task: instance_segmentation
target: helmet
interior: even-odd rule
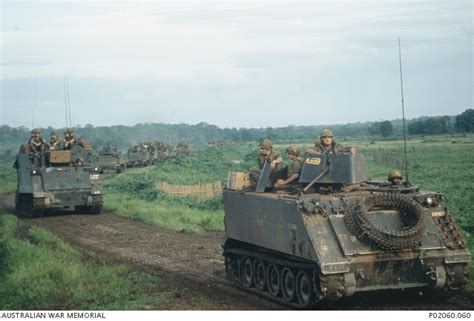
[[[268,139],[263,139],[260,143],[260,147],[266,149],[272,149],[272,141]]]
[[[70,128],[67,128],[65,131],[65,135],[74,136],[74,130]]]
[[[292,145],[289,145],[287,149],[287,153],[290,154],[294,155],[299,156],[300,152],[300,148],[299,145],[295,144],[290,144]]]
[[[390,181],[395,178],[403,179],[402,178],[400,171],[396,170],[391,170],[388,174],[388,180]]]
[[[36,129],[33,129],[31,133],[34,134],[41,134],[41,130],[38,128],[34,128]]]
[[[50,132],[50,136],[57,136],[57,133],[55,131],[51,131],[53,132]]]
[[[320,138],[327,136],[332,137],[334,136],[332,130],[327,128],[326,128],[322,130],[320,134]]]

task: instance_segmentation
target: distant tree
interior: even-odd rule
[[[424,134],[424,121],[420,120],[419,121],[415,121],[409,124],[408,127],[408,133],[411,135],[417,135]]]
[[[393,131],[394,131],[392,123],[389,121],[383,121],[381,122],[377,122],[371,125],[368,130],[370,135],[377,135],[381,136],[386,137],[393,135]]]
[[[440,119],[441,118],[429,118],[424,121],[423,126],[423,133],[426,134],[433,135],[438,134],[442,134],[443,132],[443,125]]]
[[[455,125],[456,129],[462,132],[474,132],[474,109],[468,109],[459,115],[455,117]]]
[[[443,116],[440,118],[440,122],[442,127],[442,132],[444,133],[448,133],[452,131],[453,126],[452,121],[450,116]]]
[[[384,121],[380,123],[380,132],[383,137],[387,137],[392,135],[393,133],[393,126],[391,122],[389,121]]]

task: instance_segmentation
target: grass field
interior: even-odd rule
[[[145,291],[161,281],[156,277],[138,272],[124,265],[112,265],[102,262],[92,254],[75,249],[58,238],[42,229],[34,227],[28,230],[23,229],[21,224],[15,216],[6,213],[0,209],[0,285],[0,310],[14,310],[37,309],[47,310],[54,309],[79,309],[122,310],[150,308],[159,308],[160,302],[157,298],[149,298]]]

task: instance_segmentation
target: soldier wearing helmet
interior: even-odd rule
[[[62,149],[60,147],[61,142],[56,132],[54,131],[53,130],[50,134],[50,144],[49,146],[51,151],[58,150]]]
[[[76,141],[73,129],[68,128],[64,133],[64,150],[71,150],[74,144],[75,146]]]
[[[41,166],[42,162],[42,158],[47,147],[46,143],[44,139],[41,135],[41,130],[38,128],[36,128],[32,130],[30,139],[29,139],[28,143],[30,151],[30,158],[33,162],[35,166]]]
[[[287,167],[287,172],[286,179],[278,179],[274,187],[277,189],[281,189],[285,188],[296,181],[299,177],[302,167],[304,161],[300,156],[300,148],[298,144],[292,144],[288,146],[287,150],[289,161],[290,161]]]
[[[272,141],[268,139],[263,139],[260,143],[260,153],[258,157],[258,163],[259,169],[262,169],[266,159],[270,164],[270,166],[273,172],[279,169],[283,159],[282,158],[280,154],[280,153],[275,150],[273,150]]]
[[[328,154],[349,153],[355,156],[355,149],[351,147],[347,147],[345,148],[335,142],[333,133],[331,129],[326,128],[321,131],[319,138],[315,138],[315,147],[311,148],[305,150],[305,154]]]
[[[254,167],[250,169],[250,176],[254,182],[257,182],[260,176],[263,167],[266,161],[268,161],[270,165],[271,171],[273,173],[280,169],[283,160],[279,152],[273,149],[272,141],[268,139],[263,139],[260,143],[260,152],[257,158],[258,164],[258,168]]]
[[[392,185],[393,186],[397,186],[401,185],[402,177],[400,171],[396,170],[391,170],[388,174],[388,180]]]

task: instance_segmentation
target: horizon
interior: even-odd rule
[[[235,129],[239,130],[244,129],[265,129],[272,128],[274,129],[292,127],[326,127],[330,128],[333,126],[341,126],[357,124],[361,124],[374,123],[386,121],[393,122],[402,122],[403,118],[398,118],[394,119],[384,119],[373,121],[362,121],[346,123],[322,124],[301,125],[295,124],[291,124],[275,127],[270,126],[264,127],[224,127],[202,121],[197,123],[174,123],[152,122],[145,122],[128,125],[121,124],[105,125],[94,125],[89,123],[85,124],[77,124],[73,126],[61,126],[57,127],[49,126],[38,126],[34,127],[22,126],[11,126],[7,124],[0,124],[0,127],[6,126],[17,129],[24,128],[25,131],[30,131],[36,128],[46,129],[50,128],[57,130],[69,128],[80,129],[86,128],[90,126],[94,128],[105,128],[117,126],[132,127],[143,125],[170,125],[168,126],[181,125],[194,126],[204,124],[211,126],[214,126],[220,129]],[[413,118],[404,118],[407,122],[414,121],[425,118],[437,118],[446,116],[454,118],[463,112],[453,115],[443,114],[445,115],[434,115],[430,116],[424,115]],[[471,109],[469,108],[465,110]]]

